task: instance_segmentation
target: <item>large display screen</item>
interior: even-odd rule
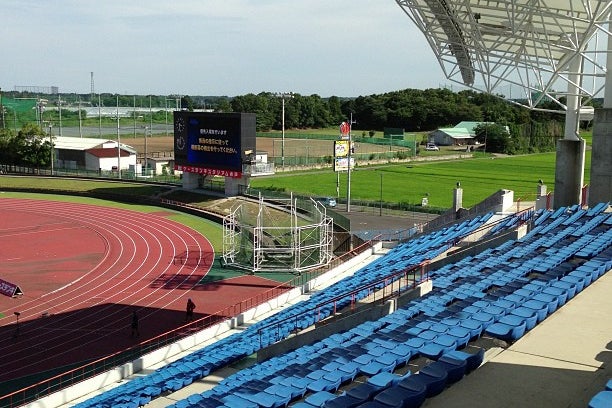
[[[255,154],[256,136],[255,131],[256,119],[254,113],[218,113],[177,111],[174,114],[174,142],[175,170],[208,175],[217,175],[237,178],[242,177],[242,165],[249,156]]]

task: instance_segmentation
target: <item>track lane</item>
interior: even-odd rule
[[[194,285],[200,279],[192,279],[194,275],[203,276],[209,269],[203,265],[193,268],[171,262],[181,253],[212,253],[212,248],[206,239],[188,228],[159,216],[101,207],[33,200],[11,200],[1,199],[0,210],[9,211],[15,208],[23,212],[27,203],[27,211],[55,217],[64,217],[95,231],[106,240],[107,250],[100,262],[78,279],[35,299],[27,300],[8,312],[0,324],[4,324],[18,308],[23,313],[18,350],[9,345],[16,343],[8,330],[0,330],[0,345],[4,352],[3,361],[11,360],[11,364],[0,363],[0,380],[6,376],[15,376],[32,369],[40,370],[42,365],[55,365],[58,361],[67,364],[67,355],[73,355],[83,348],[91,348],[94,344],[107,342],[109,338],[117,338],[122,345],[129,345],[131,340],[122,338],[128,331],[130,310],[136,306],[142,310],[141,322],[152,321],[155,315],[167,315],[167,309],[177,316],[182,316],[182,308],[188,293],[183,285],[168,289],[163,286],[153,288],[150,284],[162,275],[179,276],[187,284]],[[42,356],[38,351],[45,340],[52,340]],[[41,315],[51,309],[55,315],[50,318],[40,319]],[[18,370],[10,369],[16,361],[22,368]]]

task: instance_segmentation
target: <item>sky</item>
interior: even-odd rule
[[[422,34],[394,0],[157,0],[138,1],[115,0],[94,1],[88,0],[1,0],[0,7],[0,88],[13,91],[16,86],[57,86],[61,93],[90,93],[92,71],[94,76],[94,92],[99,93],[232,96],[263,92],[295,92],[303,95],[338,96],[355,96],[376,94],[409,88],[436,88],[449,84]]]

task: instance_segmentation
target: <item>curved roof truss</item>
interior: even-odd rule
[[[397,3],[423,33],[448,79],[468,87],[493,94],[502,95],[522,105],[535,109],[539,102],[549,98],[563,110],[568,108],[560,101],[561,97],[568,97],[570,92],[576,92],[583,104],[602,91],[605,85],[606,65],[606,39],[610,34],[608,23],[612,4],[610,0],[397,0]],[[521,88],[522,95],[506,95],[513,85]],[[581,72],[573,72],[572,68],[577,57],[581,57]]]

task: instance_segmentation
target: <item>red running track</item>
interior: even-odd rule
[[[184,321],[186,299],[192,296],[198,305],[198,297],[211,292],[192,291],[210,269],[214,256],[213,248],[207,239],[190,228],[167,219],[167,213],[143,213],[121,209],[63,202],[0,198],[0,278],[19,285],[24,293],[24,297],[13,299],[0,295],[0,310],[5,316],[0,319],[0,382],[59,367],[80,363],[103,356],[182,325]],[[141,334],[137,340],[129,335],[132,309],[139,313]],[[16,320],[15,311],[20,313],[18,336]],[[228,306],[236,300],[227,299]]]

